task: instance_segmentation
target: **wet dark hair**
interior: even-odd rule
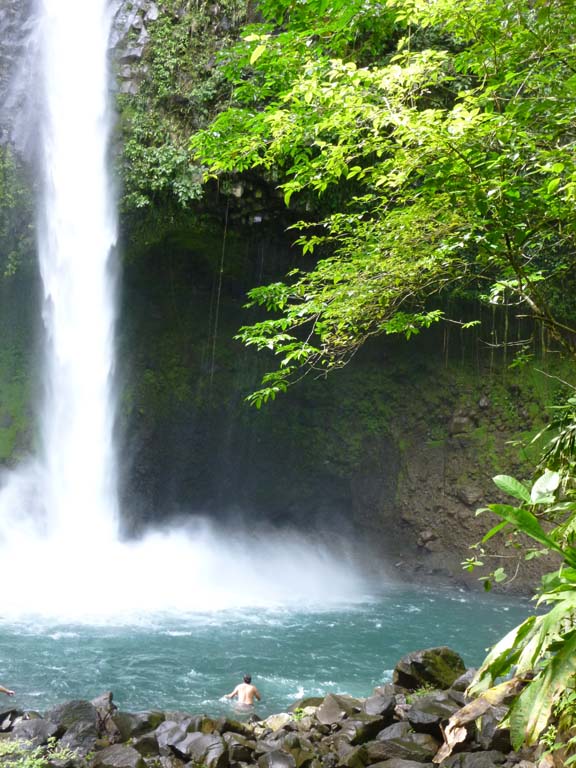
[[[243,676],[243,679],[244,683],[249,684],[251,683],[251,675],[247,674]]]

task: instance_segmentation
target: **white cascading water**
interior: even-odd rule
[[[42,451],[5,477],[0,495],[0,557],[4,574],[11,573],[11,587],[3,592],[0,616],[40,615],[65,621],[140,621],[143,615],[162,612],[208,611],[245,606],[299,606],[355,599],[366,589],[343,551],[331,555],[328,549],[297,534],[263,533],[233,534],[196,516],[179,528],[149,533],[145,539],[127,544],[118,538],[117,461],[113,441],[115,407],[113,386],[115,305],[113,254],[116,233],[114,198],[106,164],[112,121],[109,105],[108,58],[111,14],[108,0],[40,0],[34,45],[27,46],[39,56],[41,76],[35,117],[39,120],[41,183],[38,219],[39,259],[44,293],[43,316],[45,328],[44,403],[41,418]]]
[[[39,220],[39,257],[44,293],[44,321],[46,329],[46,377],[47,389],[42,428],[46,473],[45,503],[52,536],[73,546],[78,541],[91,541],[96,546],[108,543],[117,536],[117,505],[113,437],[114,409],[111,389],[114,354],[115,301],[109,261],[116,239],[116,227],[107,169],[107,154],[111,123],[108,102],[108,46],[111,18],[107,0],[41,0],[41,58],[43,115],[40,129],[43,188]]]

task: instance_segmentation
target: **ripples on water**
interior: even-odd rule
[[[151,708],[222,713],[229,710],[229,704],[220,700],[249,671],[264,697],[257,710],[260,715],[281,711],[301,696],[323,695],[331,691],[366,697],[375,685],[390,680],[393,666],[406,651],[447,644],[462,654],[468,666],[480,663],[485,649],[530,612],[529,602],[508,602],[494,596],[445,591],[391,589],[388,594],[357,604],[324,610],[264,609],[200,613],[183,616],[155,614],[142,618],[139,624],[63,625],[45,619],[22,621],[0,620],[1,682],[16,689],[15,705],[40,711],[69,698],[91,698],[110,689],[121,709],[130,711]]]

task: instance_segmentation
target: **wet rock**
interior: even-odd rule
[[[185,764],[182,760],[173,755],[168,755],[166,756],[161,756],[154,759],[154,763],[162,768],[184,768]]]
[[[463,674],[466,670],[463,660],[456,652],[447,647],[438,647],[413,652],[408,654],[401,659],[396,666],[393,673],[393,683],[409,690],[413,690],[426,685],[431,685],[442,690],[449,688],[455,680]]]
[[[378,763],[374,764],[370,767],[373,768],[435,768],[434,764],[426,762],[426,763],[398,758],[394,758]]]
[[[316,712],[316,717],[320,723],[330,725],[340,722],[347,717],[360,711],[362,707],[360,702],[352,697],[333,694],[328,694]]]
[[[476,507],[478,503],[483,497],[483,493],[480,489],[470,486],[466,486],[458,489],[456,494],[458,499],[469,507]]]
[[[451,689],[455,691],[464,692],[470,685],[476,673],[476,669],[471,668],[466,670],[466,672],[456,679],[452,684]]]
[[[123,741],[139,736],[156,729],[165,721],[165,714],[159,711],[151,710],[137,713],[118,712],[113,713],[111,718],[121,734]]]
[[[369,757],[366,749],[363,745],[351,748],[348,745],[348,750],[341,753],[339,753],[339,759],[338,764],[347,768],[363,768],[369,763]]]
[[[451,715],[462,706],[450,696],[448,692],[439,692],[415,698],[415,699],[406,714],[406,718],[415,731],[430,734],[440,739],[442,735],[440,726],[448,721]]]
[[[253,738],[253,730],[250,724],[227,718],[222,718],[216,722],[216,729],[219,733],[223,734],[227,732],[235,733],[246,737],[247,738]]]
[[[24,713],[22,710],[12,709],[0,713],[0,732],[7,732],[11,730],[14,724],[17,719],[22,717]]]
[[[442,768],[494,768],[495,766],[503,764],[506,760],[506,756],[500,752],[494,751],[486,752],[463,753],[452,755],[442,762]]]
[[[288,709],[289,712],[294,712],[297,710],[303,710],[309,707],[313,707],[317,708],[323,703],[324,699],[323,697],[304,697],[294,702]]]
[[[204,766],[206,768],[226,768],[229,764],[229,758],[226,744],[221,736],[217,734],[206,734],[199,732],[186,733],[180,740],[173,742],[172,747],[178,757],[186,759],[195,764]]]
[[[291,715],[287,713],[279,713],[266,718],[262,723],[263,726],[273,731],[276,731],[282,728],[291,723],[293,719]]]
[[[251,762],[256,744],[255,741],[248,739],[241,735],[229,732],[222,735],[227,747],[231,763],[238,762]]]
[[[138,753],[144,757],[159,756],[159,748],[157,740],[154,733],[152,732],[137,737],[131,740],[131,745]]]
[[[493,707],[483,714],[480,723],[480,727],[476,737],[477,742],[483,750],[490,751],[494,750],[507,753],[512,750],[510,735],[510,730],[507,728],[500,728],[499,724],[503,719],[507,713],[507,707]]]
[[[205,715],[199,715],[191,718],[191,721],[186,729],[190,732],[198,732],[206,734],[210,734],[217,730],[217,722],[216,720]]]
[[[391,723],[393,717],[387,716],[372,716],[361,713],[362,716],[354,715],[343,723],[341,728],[340,735],[348,739],[351,745],[355,746],[375,738],[379,733]]]
[[[59,727],[54,723],[48,720],[41,718],[27,720],[22,720],[15,724],[11,732],[11,738],[15,740],[30,741],[34,747],[47,744],[49,738],[56,737],[59,732]]]
[[[74,724],[81,721],[92,723],[96,728],[98,723],[98,715],[96,707],[90,701],[80,700],[72,700],[53,708],[45,713],[45,719],[55,723],[64,730],[68,729]]]
[[[262,755],[258,759],[258,768],[296,768],[296,764],[293,756],[288,753],[281,750],[275,750]]]
[[[392,725],[382,731],[376,740],[365,745],[369,756],[370,764],[393,758],[400,758],[422,762],[431,761],[441,743],[428,734],[418,733],[413,732],[408,722],[400,722]]]
[[[113,745],[98,752],[90,764],[90,768],[147,768],[142,757],[135,749],[130,746],[124,745]]]
[[[186,735],[188,722],[184,721],[180,722],[175,722],[172,720],[166,720],[158,726],[155,731],[155,735],[158,745],[160,754],[165,755],[172,754],[172,748],[176,743],[181,741]]]
[[[81,755],[86,755],[95,750],[98,745],[99,737],[99,732],[97,727],[94,723],[87,721],[78,721],[69,727],[64,735],[60,740],[60,745],[64,747],[68,747]]]

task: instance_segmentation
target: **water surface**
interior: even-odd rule
[[[256,710],[261,716],[284,710],[300,696],[342,692],[357,696],[369,696],[374,686],[391,679],[392,668],[403,654],[421,648],[447,644],[459,652],[470,667],[479,664],[486,649],[530,612],[530,603],[521,600],[509,601],[490,595],[420,589],[392,588],[384,595],[351,605],[324,609],[248,609],[178,615],[145,615],[138,624],[63,624],[48,619],[0,620],[1,683],[17,690],[14,705],[41,711],[70,698],[92,698],[109,689],[121,710],[134,711],[151,708],[220,714],[230,711],[230,704],[220,699],[247,673],[251,673],[264,698]]]

